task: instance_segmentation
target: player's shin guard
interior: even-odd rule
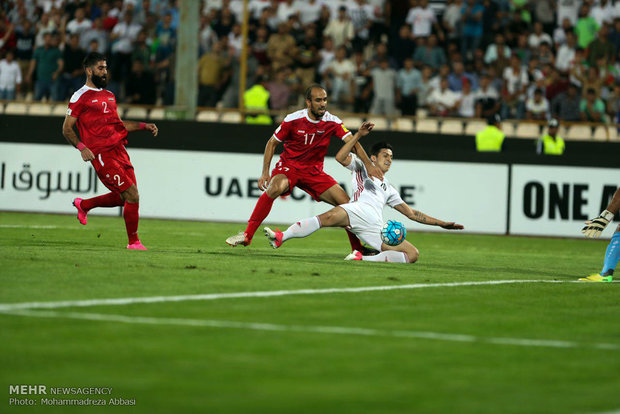
[[[351,247],[352,251],[356,250],[361,252],[363,251],[363,247],[358,237],[348,229],[345,229],[350,242]]]
[[[139,203],[133,203],[125,202],[123,211],[123,215],[125,222],[129,243],[130,245],[139,241],[138,234],[137,234],[139,218]]]
[[[290,226],[287,230],[283,232],[282,242],[283,242],[291,238],[301,238],[306,237],[320,229],[320,222],[316,216],[301,220]]]
[[[613,275],[615,268],[617,265],[620,258],[620,232],[615,232],[607,248],[604,261],[604,265],[602,270],[600,274],[603,276]]]
[[[248,225],[245,231],[246,236],[247,240],[251,241],[256,231],[260,225],[268,215],[272,207],[273,203],[275,199],[268,196],[267,193],[263,193],[258,200],[253,212],[248,222]]]
[[[387,250],[379,253],[379,254],[372,256],[363,256],[362,259],[364,261],[387,262],[396,263],[408,263],[408,258],[405,253],[392,250]]]
[[[119,194],[112,192],[96,197],[88,199],[82,199],[80,207],[86,212],[93,208],[100,207],[112,207],[123,206],[124,202]]]

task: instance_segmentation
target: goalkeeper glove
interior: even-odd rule
[[[609,223],[614,218],[614,214],[607,210],[604,210],[598,217],[590,220],[586,221],[584,226],[581,231],[585,237],[592,238],[598,238]]]

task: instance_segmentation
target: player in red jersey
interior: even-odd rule
[[[353,136],[339,118],[327,112],[327,93],[320,85],[316,84],[309,87],[306,92],[306,108],[287,115],[267,143],[264,154],[263,170],[258,182],[259,188],[265,192],[261,195],[249,220],[246,230],[225,240],[230,246],[249,245],[257,229],[269,213],[276,198],[282,195],[290,194],[294,187],[298,187],[310,195],[315,201],[323,201],[335,206],[348,203],[349,197],[339,184],[330,176],[323,171],[323,163],[332,136],[337,136],[347,143]],[[380,169],[374,166],[361,146],[356,144],[355,151],[368,169],[370,175],[382,179],[383,175]],[[284,150],[270,176],[269,168],[276,148],[281,142],[284,146]],[[353,251],[363,247],[356,236],[347,231]],[[373,124],[365,123],[359,129],[371,131]]]
[[[91,162],[100,180],[111,192],[107,194],[89,199],[76,198],[73,203],[77,210],[80,223],[86,226],[88,211],[96,207],[109,207],[124,206],[123,213],[129,242],[127,249],[146,250],[140,241],[137,233],[139,217],[139,197],[134,170],[125,148],[127,132],[144,129],[149,131],[155,136],[159,133],[156,124],[130,121],[122,121],[118,115],[116,100],[113,92],[103,89],[107,84],[107,65],[105,56],[98,53],[88,53],[83,63],[87,76],[87,83],[71,97],[66,117],[63,124],[63,134],[68,141],[80,151],[83,160]],[[79,132],[79,139],[73,128],[76,124]]]

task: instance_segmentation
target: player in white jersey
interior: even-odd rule
[[[274,248],[278,248],[289,239],[306,237],[323,227],[347,227],[365,243],[381,253],[374,256],[364,256],[359,251],[355,251],[346,257],[345,260],[359,260],[389,262],[412,263],[417,261],[419,253],[416,247],[406,240],[394,247],[381,242],[381,230],[383,223],[382,210],[386,204],[395,209],[410,219],[424,224],[437,226],[451,230],[462,230],[463,226],[455,223],[438,220],[412,208],[402,200],[398,193],[385,177],[382,181],[368,175],[364,164],[351,151],[360,137],[368,134],[374,125],[369,128],[360,128],[360,132],[340,149],[336,157],[341,164],[353,172],[354,193],[352,202],[338,206],[318,216],[298,221],[283,232],[265,227],[265,234]],[[388,143],[379,143],[374,145],[371,151],[371,160],[384,174],[390,169],[393,157],[392,148]]]

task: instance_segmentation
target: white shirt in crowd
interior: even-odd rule
[[[537,103],[533,98],[528,98],[526,105],[526,111],[533,113],[535,115],[539,115],[544,114],[545,117],[547,117],[549,113],[550,106],[548,101],[544,96],[541,101]]]
[[[571,63],[575,57],[575,49],[570,47],[566,44],[563,44],[559,49],[556,58],[556,68],[562,71],[569,71]]]
[[[92,27],[92,21],[88,19],[83,19],[80,23],[77,19],[73,19],[67,23],[66,31],[72,34],[76,34],[81,35],[86,31],[90,30]]]
[[[112,46],[112,53],[121,53],[128,54],[132,53],[133,49],[133,43],[136,39],[138,34],[141,30],[141,25],[132,22],[129,26],[126,22],[121,22],[116,25],[112,31],[112,34],[118,34],[119,36],[116,41]]]
[[[581,4],[581,0],[558,0],[557,5],[557,25],[560,27],[564,18],[569,18],[573,26],[576,24],[578,16],[578,10]]]
[[[341,61],[334,59],[329,63],[328,68],[334,76],[338,77],[342,77],[347,74],[349,75],[348,80],[352,80],[355,70],[355,66],[350,59],[344,59]]]
[[[503,79],[505,80],[507,89],[510,94],[513,94],[521,90],[525,86],[529,83],[526,68],[522,66],[519,73],[515,73],[511,67],[504,68]]]
[[[474,93],[470,92],[467,94],[461,94],[460,99],[460,105],[458,111],[459,115],[466,118],[471,118],[475,116],[475,104],[476,98]]]
[[[433,90],[428,98],[428,103],[431,104],[436,105],[440,111],[449,109],[455,106],[458,101],[462,96],[458,93],[453,91],[448,88],[443,91],[439,88]]]
[[[611,3],[609,0],[605,6],[600,3],[593,6],[590,12],[590,16],[594,18],[599,26],[602,26],[603,22],[610,24],[613,24],[614,19],[616,16],[616,11],[615,7]]]
[[[12,90],[16,88],[16,86],[22,82],[22,77],[20,68],[17,62],[13,61],[9,63],[5,58],[0,61],[0,90]]]
[[[412,25],[412,32],[414,36],[419,37],[426,37],[431,34],[432,26],[436,21],[435,13],[428,5],[427,8],[423,9],[420,7],[416,7],[410,10],[407,16],[406,22]]]
[[[553,42],[551,36],[548,34],[543,32],[540,36],[534,33],[530,34],[529,38],[528,39],[528,44],[530,48],[536,49],[541,43],[545,42],[552,46]]]

